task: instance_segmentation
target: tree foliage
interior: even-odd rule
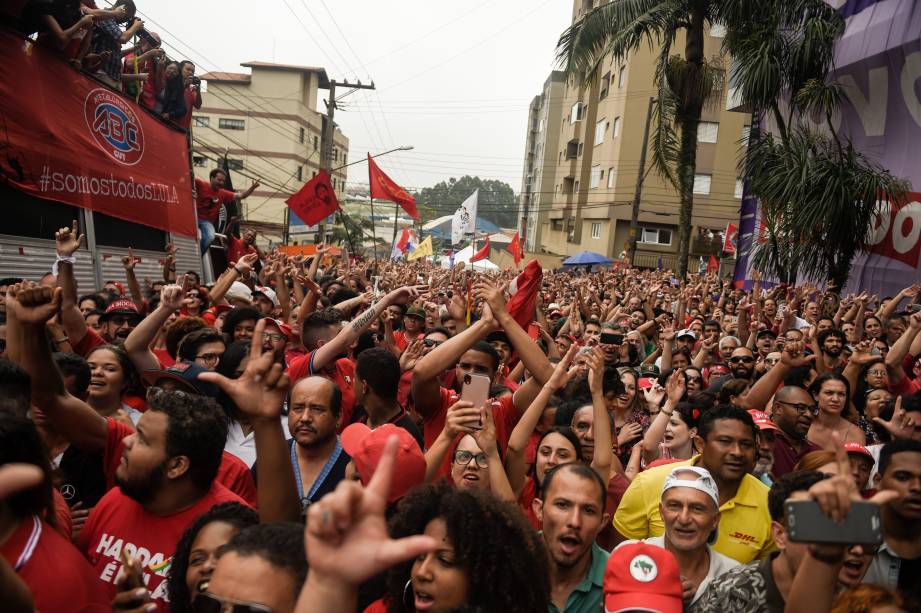
[[[478,215],[501,227],[512,228],[517,226],[518,199],[510,185],[502,181],[494,180],[486,180],[473,176],[466,175],[458,179],[453,177],[421,190],[416,195],[416,201],[432,212],[432,217],[453,214],[457,207],[472,194],[474,190],[479,189],[478,204]]]

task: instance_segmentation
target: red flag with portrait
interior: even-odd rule
[[[412,219],[419,220],[419,215],[415,203],[414,198],[398,185],[378,167],[369,152],[368,157],[369,173],[370,197],[387,200],[397,203]]]
[[[293,212],[309,226],[315,225],[336,211],[338,207],[338,203],[329,176],[325,170],[320,170],[316,176],[303,185],[299,191],[287,199],[286,203]]]

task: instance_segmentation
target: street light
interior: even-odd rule
[[[413,150],[415,146],[402,146],[397,148],[396,148],[373,155],[369,156],[372,158],[375,158],[391,153],[398,151],[406,151]],[[330,172],[336,171],[346,167],[364,162],[368,158],[363,158],[353,162],[331,169]]]

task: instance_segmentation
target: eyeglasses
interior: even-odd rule
[[[273,609],[267,606],[255,603],[251,603],[224,598],[219,597],[208,593],[202,593],[196,597],[193,603],[193,609],[195,613],[272,613]]]
[[[200,360],[205,363],[212,364],[218,363],[223,354],[217,353],[209,353],[207,354],[196,355],[195,358],[196,360]]]
[[[818,414],[819,410],[817,406],[813,405],[809,405],[802,403],[792,403],[775,400],[775,404],[784,405],[795,409],[798,414],[810,414],[814,416]]]
[[[880,377],[885,376],[888,374],[886,370],[870,370],[865,374],[872,376],[876,376]]]
[[[117,316],[113,316],[108,321],[119,327],[125,325],[132,325],[132,326],[136,324],[137,319],[133,317]]]
[[[199,293],[195,292],[190,292],[185,295],[189,298],[201,299],[201,295]]]
[[[702,383],[703,381],[702,377],[700,376],[691,376],[685,375],[686,383]]]
[[[454,463],[460,466],[465,466],[469,465],[471,461],[475,460],[478,467],[482,469],[488,469],[488,459],[485,453],[474,454],[468,451],[460,450],[456,450],[454,456]]]
[[[748,356],[734,356],[729,359],[729,362],[732,364],[746,363],[747,364],[754,363],[755,360],[754,357]]]
[[[436,347],[441,345],[444,341],[439,341],[432,339],[424,339],[423,342],[426,347]]]
[[[268,340],[272,342],[278,342],[287,338],[283,335],[278,333],[264,333],[263,338]]]

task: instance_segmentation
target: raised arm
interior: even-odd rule
[[[241,257],[239,261],[222,273],[215,283],[210,292],[209,296],[212,304],[218,304],[222,302],[226,294],[230,289],[235,281],[246,279],[258,259],[258,254],[248,254]]]
[[[781,361],[759,378],[741,401],[742,407],[747,410],[755,409],[762,410],[769,402],[778,389],[789,372],[794,368],[806,365],[812,357],[804,354],[805,344],[800,341],[788,342],[781,354]]]
[[[135,268],[139,260],[133,256],[132,248],[129,246],[127,255],[122,257],[122,264],[125,270],[127,285],[132,299],[140,313],[146,312],[146,306],[142,291],[135,272]]]
[[[594,423],[599,425],[594,430],[594,451],[591,466],[606,484],[610,480],[613,460],[613,452],[612,427],[604,427],[611,423],[611,419],[607,411],[603,390],[604,362],[604,355],[602,349],[596,345],[588,356],[587,360],[589,367],[588,381],[592,398],[593,414]]]
[[[257,457],[257,498],[261,522],[300,521],[301,509],[296,483],[280,418],[282,408],[291,382],[284,374],[281,363],[274,363],[271,352],[261,352],[265,323],[264,318],[257,323],[251,343],[250,356],[243,374],[237,379],[229,379],[215,372],[200,373],[199,379],[216,384],[231,398],[239,410],[248,415],[253,425]]]
[[[660,447],[669,421],[678,403],[685,393],[685,381],[680,372],[674,371],[669,377],[666,383],[666,389],[667,399],[665,404],[655,417],[645,433],[641,443],[643,458],[646,464],[658,459],[660,452]]]
[[[250,196],[261,184],[258,180],[254,180],[249,187],[245,190],[236,193],[237,198],[241,200],[246,198]]]
[[[45,324],[55,313],[61,305],[62,289],[37,286],[16,286],[14,299],[7,298],[7,309],[13,312],[22,329],[21,366],[30,374],[33,403],[42,410],[55,429],[75,446],[90,453],[100,454],[104,452],[107,438],[107,421],[87,404],[67,392],[62,377],[53,360],[45,335]]]
[[[57,283],[62,291],[60,314],[60,321],[71,343],[75,344],[80,342],[87,333],[87,326],[84,318],[78,307],[77,300],[77,290],[73,270],[75,259],[74,255],[83,243],[85,236],[79,233],[76,219],[71,228],[60,228],[55,235],[57,259]]]
[[[180,306],[185,296],[183,288],[178,285],[165,285],[161,291],[160,302],[155,310],[137,324],[125,340],[124,348],[135,367],[141,372],[145,370],[155,370],[161,367],[158,358],[149,348],[169,318]]]
[[[909,321],[909,325],[899,338],[892,346],[886,356],[885,360],[885,364],[889,373],[891,384],[898,385],[906,376],[902,365],[905,357],[908,353],[912,344],[921,331],[921,312],[911,314]]]

